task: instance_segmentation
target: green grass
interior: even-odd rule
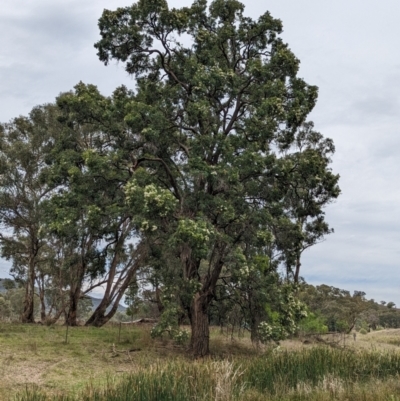
[[[212,357],[203,361],[193,361],[184,347],[176,347],[167,340],[155,341],[150,338],[149,327],[122,327],[119,343],[118,327],[108,326],[101,328],[70,328],[68,340],[65,344],[65,328],[61,326],[49,327],[14,325],[0,325],[0,399],[18,401],[176,401],[186,400],[201,401],[259,401],[263,400],[280,401],[334,401],[400,401],[400,354],[395,346],[388,350],[357,348],[362,343],[354,342],[352,349],[339,349],[320,346],[304,346],[299,342],[291,341],[292,349],[285,349],[285,342],[281,348],[258,350],[251,347],[248,338],[232,341],[215,331],[212,336],[211,349],[215,351]],[[128,352],[134,348],[142,351]]]
[[[398,400],[400,387],[395,386],[390,380],[397,378],[400,372],[400,354],[381,353],[366,351],[358,352],[325,348],[314,348],[310,350],[296,351],[270,352],[255,358],[237,358],[231,361],[215,361],[209,360],[201,362],[178,360],[170,362],[160,361],[150,367],[116,380],[108,379],[108,383],[98,387],[90,386],[75,397],[55,396],[47,398],[38,390],[32,390],[18,397],[18,401],[50,400],[119,401],[135,400],[139,401],[234,400],[286,400],[333,399],[356,399],[357,393],[364,401],[371,392],[377,396],[376,392],[371,390],[371,383],[378,387],[380,396],[376,400]],[[390,392],[385,395],[384,387]]]
[[[151,340],[148,328],[122,327],[119,343],[119,328],[110,325],[103,328],[70,327],[68,331],[68,342],[64,342],[66,330],[64,326],[53,326],[0,324],[0,400],[9,400],[8,396],[25,389],[36,382],[42,390],[49,392],[62,391],[66,393],[76,393],[84,389],[89,381],[98,384],[103,383],[109,375],[119,375],[123,372],[132,371],[133,366],[145,366],[155,357],[161,354],[155,347]],[[128,356],[127,351],[133,348],[145,349],[147,352],[138,352]]]

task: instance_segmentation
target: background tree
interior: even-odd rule
[[[279,221],[274,230],[278,248],[282,253],[280,260],[284,261],[287,271],[287,277],[292,278],[295,283],[299,282],[302,252],[323,240],[324,236],[333,232],[325,220],[324,215],[324,207],[330,203],[339,196],[340,190],[337,184],[339,176],[332,173],[328,165],[331,161],[330,156],[334,153],[335,149],[331,139],[326,139],[319,133],[314,131],[312,123],[305,123],[295,136],[295,143],[291,152],[287,152],[281,160],[282,164],[281,173],[276,175],[276,185],[283,194],[286,211],[284,219]]]
[[[125,103],[130,101],[132,94],[123,87],[117,89],[111,98],[103,97],[93,85],[85,85],[81,83],[76,86],[74,92],[64,94],[57,99],[61,114],[60,120],[66,127],[63,137],[53,149],[54,161],[48,177],[49,181],[63,186],[48,205],[51,212],[51,225],[58,236],[69,238],[76,243],[76,254],[81,255],[68,270],[77,272],[69,283],[70,289],[69,324],[76,324],[76,308],[81,297],[98,286],[104,285],[104,294],[100,303],[87,321],[87,325],[101,326],[107,322],[115,313],[123,296],[145,255],[145,246],[136,247],[131,239],[134,234],[139,237],[137,228],[132,219],[133,212],[127,202],[124,186],[131,174],[126,165],[126,155],[129,150],[130,133],[124,122]]]
[[[300,299],[309,307],[311,311],[324,318],[329,331],[350,332],[355,327],[357,320],[361,318],[367,311],[374,307],[374,302],[368,301],[365,297],[365,293],[361,291],[354,291],[353,295],[348,291],[326,285],[315,286],[307,285],[303,285],[300,292]]]
[[[0,125],[0,222],[3,228],[3,232],[0,236],[0,243],[2,256],[13,262],[12,272],[24,283],[25,291],[24,309],[22,315],[22,321],[28,323],[34,322],[34,290],[41,250],[44,244],[43,219],[43,203],[50,195],[50,189],[46,182],[41,180],[41,175],[46,166],[46,160],[57,136],[61,128],[57,121],[58,111],[54,105],[47,105],[34,108],[28,117],[20,117],[7,124]]]

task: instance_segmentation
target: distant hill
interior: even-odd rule
[[[93,310],[97,308],[101,301],[101,299],[92,297],[89,296],[89,297],[92,301],[93,308],[92,306],[92,308]],[[117,312],[125,312],[127,308],[119,304]]]
[[[100,303],[101,301],[101,299],[89,296],[92,302],[92,310],[95,310]],[[6,292],[6,290],[4,287],[4,280],[6,279],[0,278],[0,294]],[[121,305],[119,305],[118,310],[120,312],[125,312],[127,308]]]

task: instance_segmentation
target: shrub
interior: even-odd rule
[[[313,313],[309,313],[307,317],[302,320],[299,325],[299,331],[305,334],[314,333],[326,333],[328,332],[328,328],[324,321],[321,317],[317,316]]]

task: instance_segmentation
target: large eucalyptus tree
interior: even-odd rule
[[[250,267],[249,258],[258,249],[268,248],[274,240],[271,231],[279,216],[287,216],[288,201],[280,185],[291,186],[291,173],[284,159],[295,145],[296,134],[305,122],[317,99],[317,87],[306,84],[298,75],[299,61],[279,37],[283,24],[266,12],[256,21],[244,16],[244,5],[235,0],[213,0],[208,7],[205,0],[195,1],[190,8],[169,9],[166,0],[141,0],[131,6],[113,11],[105,10],[99,21],[101,39],[96,45],[100,60],[107,64],[113,60],[125,63],[126,71],[136,77],[137,86],[135,96],[125,107],[125,122],[131,131],[131,138],[135,143],[130,154],[132,175],[126,189],[130,203],[138,214],[136,220],[142,231],[160,248],[159,255],[169,255],[165,260],[178,286],[192,292],[186,305],[192,328],[191,345],[195,356],[203,356],[209,352],[208,308],[214,296],[217,283],[223,270],[228,274],[230,269],[246,269]],[[338,193],[335,181],[334,190],[329,196],[335,197]]]

